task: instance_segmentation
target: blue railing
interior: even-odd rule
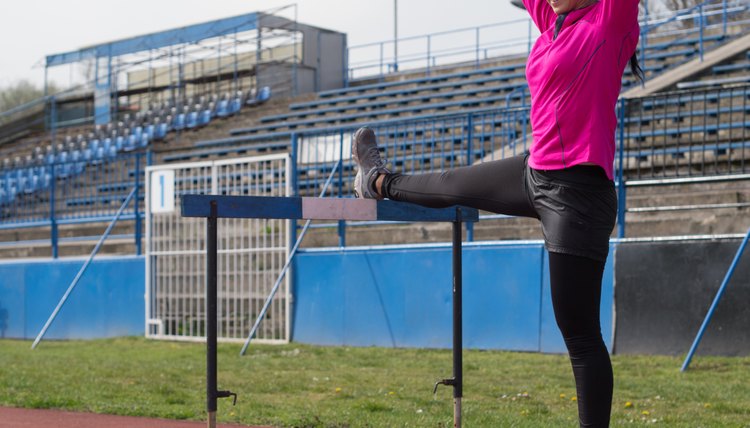
[[[150,152],[119,153],[116,157],[88,160],[81,159],[57,160],[43,165],[0,171],[0,229],[10,230],[37,227],[49,227],[52,256],[57,257],[60,239],[57,227],[61,225],[110,221],[130,192],[137,186],[134,205],[123,210],[122,219],[136,221],[135,238],[136,252],[140,254],[141,229],[140,224],[143,214],[143,202],[142,181],[145,169],[150,162]]]
[[[347,73],[349,80],[381,78],[388,74],[409,69],[422,69],[429,75],[433,67],[460,62],[474,62],[477,67],[485,59],[512,54],[527,54],[539,34],[529,17],[487,25],[352,46],[348,48],[349,67]],[[725,37],[729,34],[728,25],[747,24],[750,5],[744,0],[707,0],[690,8],[655,15],[648,13],[648,2],[644,2],[646,12],[640,17],[641,29],[640,52],[641,58],[647,58],[647,52],[651,50],[657,51],[666,47],[652,41],[663,36],[673,38],[674,44],[692,37],[696,38],[699,57],[703,56],[707,34],[716,37]]]
[[[662,183],[672,180],[714,181],[718,179],[750,179],[750,86],[684,91],[620,101],[618,110],[617,153],[615,164],[620,192],[620,236],[625,236],[624,221],[628,211],[626,187],[637,184]],[[142,178],[148,160],[148,153],[122,153],[113,158],[97,162],[67,161],[41,166],[35,169],[0,171],[0,191],[16,186],[16,198],[0,203],[0,228],[7,229],[50,225],[53,248],[57,248],[57,225],[109,220],[128,193]],[[504,109],[484,110],[369,125],[376,131],[385,157],[394,170],[407,173],[433,172],[523,154],[531,144],[528,106]],[[328,194],[339,197],[353,197],[352,184],[355,172],[350,152],[351,137],[359,123],[323,131],[303,131],[286,134],[287,148],[293,157],[292,186],[297,195],[316,195],[339,159],[343,159]],[[139,204],[124,212],[124,219],[140,221],[142,214],[142,195],[138,195]],[[367,223],[319,225],[314,227],[337,227],[345,244],[346,227],[368,224]],[[30,179],[22,174],[37,175],[36,186],[18,193]],[[136,241],[140,243],[140,226],[136,225]]]

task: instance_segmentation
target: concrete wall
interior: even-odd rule
[[[654,354],[683,355],[688,351],[733,259],[741,240],[704,240],[688,242],[621,243],[616,248],[615,298],[616,312],[615,352],[622,354]],[[705,333],[697,354],[726,355],[750,355],[750,249],[746,249]]]
[[[95,260],[81,279],[45,336],[48,339],[85,339],[131,335],[142,335],[144,331],[144,257],[118,257]],[[11,338],[32,339],[37,335],[85,260],[74,260],[47,260],[0,263],[0,337]]]
[[[452,292],[451,249],[449,245],[414,247],[399,246],[371,249],[355,248],[305,251],[296,256],[295,273],[293,341],[331,345],[451,348]],[[542,243],[536,242],[521,244],[465,244],[463,254],[463,278],[464,344],[467,348],[551,352],[565,352],[565,347],[555,322],[551,303],[547,257]],[[613,271],[611,261],[606,265],[601,312],[604,341],[610,344],[612,335],[612,297]]]
[[[452,281],[450,244],[303,250],[296,257],[292,332],[294,341],[326,345],[447,348],[451,346]],[[637,243],[625,241],[612,246],[604,277],[601,310],[603,335],[608,346],[618,354],[682,354],[686,353],[739,245],[739,239]],[[464,344],[467,348],[549,352],[566,352],[556,325],[551,305],[547,256],[541,242],[506,243],[492,242],[464,244],[463,260],[464,306]],[[96,259],[73,293],[46,337],[51,338],[91,338],[144,334],[144,257],[122,257]],[[0,337],[32,339],[42,327],[84,260],[45,260],[0,263]],[[742,258],[697,354],[750,355],[750,250]]]

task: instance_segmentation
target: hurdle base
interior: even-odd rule
[[[461,402],[462,398],[461,397],[457,397],[455,398],[454,399],[454,428],[461,428]]]
[[[216,412],[214,411],[210,412],[208,412],[208,416],[207,425],[208,428],[216,428]]]

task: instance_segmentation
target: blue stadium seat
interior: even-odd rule
[[[186,117],[185,113],[178,113],[180,114],[176,114],[173,120],[172,124],[172,128],[175,130],[179,131],[185,129],[186,125]]]
[[[85,167],[85,163],[84,161],[83,154],[78,150],[74,150],[71,154],[71,161],[73,162],[72,167],[73,174],[77,175],[82,173]]]
[[[145,133],[141,135],[140,139],[138,139],[138,146],[139,148],[143,148],[147,147],[150,141],[149,135]]]
[[[117,151],[115,146],[110,146],[109,149],[105,149],[105,157],[109,159],[113,159],[117,157]]]
[[[99,164],[103,161],[105,153],[105,149],[102,147],[98,147],[93,153],[92,159],[91,163],[95,165]]]
[[[235,95],[231,100],[229,104],[229,115],[233,115],[239,112],[242,106],[242,97],[243,99],[242,91],[238,91]]]
[[[144,133],[143,128],[140,126],[135,126],[130,130],[130,135],[131,135],[135,136],[136,140],[136,141],[140,141],[141,138]]]
[[[210,123],[212,116],[212,111],[211,104],[209,104],[209,106],[201,109],[199,115],[198,122],[198,126],[205,126]]]
[[[118,152],[123,150],[126,144],[126,139],[123,137],[125,136],[117,135],[114,140],[114,146],[116,150]]]
[[[186,128],[189,129],[194,129],[198,127],[199,123],[199,113],[196,105],[196,109],[195,109],[187,114],[186,121]]]
[[[138,141],[135,135],[127,135],[125,138],[125,143],[122,149],[123,151],[127,152],[132,151],[138,148]]]
[[[216,116],[223,118],[228,116],[229,114],[229,103],[228,96],[226,95],[219,101],[218,101],[216,109]]]

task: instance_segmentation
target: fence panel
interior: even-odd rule
[[[205,219],[181,218],[179,206],[181,194],[208,194],[264,196],[289,196],[288,180],[290,164],[288,155],[273,155],[235,160],[157,166],[147,169],[147,177],[146,330],[147,337],[183,340],[204,340],[206,316],[205,285]],[[219,339],[240,341],[246,338],[287,257],[290,226],[287,221],[258,219],[219,219],[218,295]],[[258,342],[281,343],[289,341],[289,279],[283,285],[256,336]]]

